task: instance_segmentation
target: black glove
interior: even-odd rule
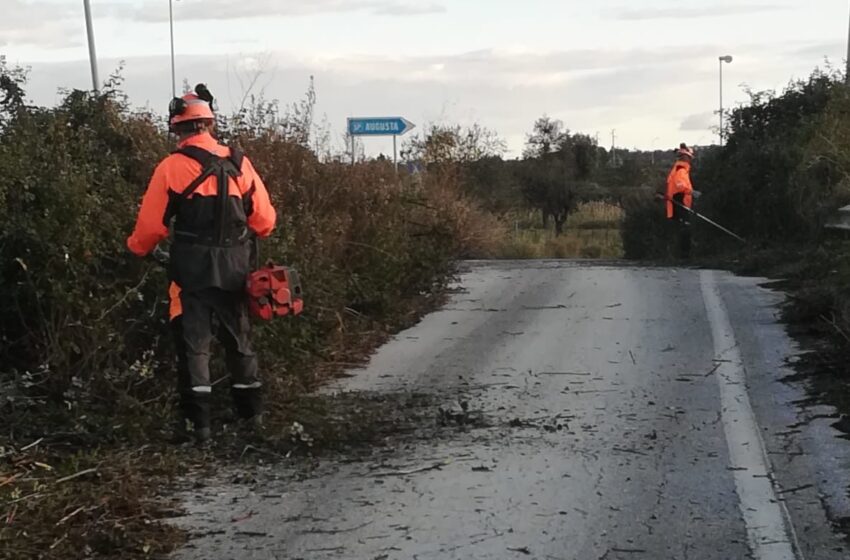
[[[167,266],[170,261],[170,254],[166,251],[157,246],[151,253],[151,257],[157,262],[162,265]]]

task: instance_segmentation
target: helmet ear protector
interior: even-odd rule
[[[188,106],[185,100],[179,97],[174,97],[169,104],[169,121],[173,118],[177,116],[182,115],[186,110]]]
[[[206,85],[202,83],[196,84],[196,86],[194,91],[198,97],[209,104],[211,109],[213,108],[214,97],[208,89]]]

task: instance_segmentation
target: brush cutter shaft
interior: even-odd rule
[[[675,200],[665,196],[663,196],[664,199],[683,209],[698,218],[727,234],[744,243],[746,242],[745,239],[712,220]]]

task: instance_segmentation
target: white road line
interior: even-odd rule
[[[711,328],[715,355],[718,367],[716,372],[720,390],[723,424],[742,514],[746,525],[750,547],[755,560],[793,560],[803,557],[795,555],[795,550],[799,551],[795,533],[784,504],[778,501],[771,479],[765,447],[752,408],[746,386],[746,377],[739,349],[721,296],[712,271],[701,271],[700,280],[702,294]]]

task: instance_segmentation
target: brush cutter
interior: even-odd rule
[[[660,193],[656,193],[656,199],[667,201],[686,211],[695,217],[700,219],[719,230],[741,242],[746,243],[745,239],[698,212],[675,200]]]
[[[295,270],[284,266],[275,265],[272,261],[268,261],[264,267],[260,267],[259,242],[255,237],[254,251],[255,255],[255,270],[249,274],[246,285],[246,291],[248,295],[249,308],[253,316],[265,321],[278,317],[290,315],[298,315],[302,312],[304,307],[303,294],[299,276]]]
[[[276,317],[301,314],[304,308],[303,293],[298,273],[293,269],[283,266],[276,265],[269,260],[264,267],[260,267],[259,244],[255,237],[254,253],[255,259],[254,270],[249,274],[246,283],[246,292],[248,296],[248,306],[252,316],[265,321],[269,321]],[[168,267],[170,259],[170,253],[157,246],[150,256],[160,265]]]

